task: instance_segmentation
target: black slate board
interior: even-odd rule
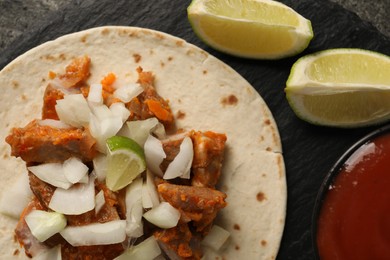
[[[218,52],[208,47],[195,36],[187,20],[186,9],[191,0],[166,0],[152,1],[136,0],[100,1],[86,0],[72,2],[63,9],[50,15],[48,20],[35,22],[36,29],[17,39],[0,57],[0,68],[22,53],[46,41],[54,39],[65,34],[103,25],[122,25],[143,27],[162,31],[182,38],[204,49],[229,65],[237,71],[253,85],[265,100],[272,112],[278,125],[281,136],[287,173],[288,193],[288,203],[286,224],[278,259],[314,259],[312,246],[311,229],[311,220],[316,196],[323,179],[332,166],[348,147],[376,127],[354,129],[334,129],[310,125],[296,118],[288,105],[283,91],[291,66],[300,56],[324,49],[342,47],[353,47],[378,51],[390,56],[390,39],[382,35],[371,25],[363,22],[354,14],[326,0],[302,0],[298,1],[288,0],[281,1],[311,20],[315,36],[308,49],[298,56],[277,61],[262,61],[236,58]]]

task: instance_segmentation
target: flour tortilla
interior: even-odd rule
[[[137,78],[136,68],[140,66],[146,71],[152,71],[155,75],[155,83],[157,91],[162,97],[169,99],[174,115],[182,115],[176,119],[178,127],[186,129],[209,130],[226,134],[228,138],[223,171],[219,186],[221,190],[227,193],[228,206],[219,213],[218,224],[230,232],[231,236],[222,253],[223,259],[272,259],[276,258],[284,228],[286,209],[286,178],[280,138],[276,124],[266,104],[253,87],[233,69],[199,48],[171,35],[143,28],[110,26],[95,28],[67,35],[41,45],[16,58],[0,72],[0,84],[3,90],[0,97],[1,140],[5,139],[12,127],[24,127],[30,120],[41,117],[42,98],[48,79],[48,71],[62,72],[72,59],[79,56],[88,55],[91,59],[91,76],[88,83],[97,83],[109,72],[114,72],[119,80],[126,82],[134,82]],[[26,174],[25,165],[21,160],[9,156],[10,148],[5,142],[1,141],[0,154],[2,176],[0,200],[7,191],[7,186],[11,185],[20,174]],[[13,231],[17,222],[0,214],[0,258],[10,257],[19,246],[13,241]],[[24,253],[22,249],[17,257],[24,258]]]

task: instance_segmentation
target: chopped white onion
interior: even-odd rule
[[[29,183],[29,178],[27,172],[23,172],[18,176],[17,180],[5,189],[3,191],[1,194],[0,205],[0,212],[13,218],[18,219],[20,218],[20,216],[24,209],[31,200],[32,194]]]
[[[126,124],[121,130],[120,134],[127,137],[132,139],[137,142],[140,146],[144,146],[145,143],[147,139],[150,134],[155,132],[158,129],[159,134],[165,136],[165,131],[164,126],[160,123],[159,122],[157,118],[153,117],[148,119],[142,120],[130,121],[126,122]]]
[[[126,202],[126,232],[127,236],[136,238],[143,235],[143,228],[142,217],[143,213],[142,200],[142,185],[143,181],[142,178],[136,178],[131,184],[127,186],[126,191],[125,204]]]
[[[130,111],[126,108],[125,104],[121,102],[116,102],[111,105],[109,109],[111,110],[112,114],[113,114],[122,118],[122,121],[123,123],[126,122],[130,115]]]
[[[89,122],[90,113],[90,109],[86,100],[82,94],[71,94],[65,96],[64,99],[57,100],[57,103],[55,107],[57,114],[61,121],[65,123],[75,127],[88,126]]]
[[[71,128],[71,126],[59,120],[49,119],[46,119],[42,120],[38,120],[38,124],[42,126],[49,126],[55,128],[62,129],[66,129]]]
[[[64,175],[68,181],[74,184],[75,183],[80,182],[84,177],[88,175],[88,171],[89,169],[80,159],[75,157],[72,157],[63,162],[63,167]]]
[[[103,102],[102,89],[102,85],[100,84],[91,84],[89,89],[88,98],[87,97],[88,102],[92,103],[93,104],[102,104]]]
[[[185,137],[182,142],[180,146],[180,150],[176,157],[174,159],[168,166],[163,177],[165,179],[172,179],[178,177],[189,179],[190,177],[190,171],[193,159],[194,154],[193,153],[193,146],[192,141],[190,137]]]
[[[146,239],[137,245],[129,248],[126,251],[116,258],[113,260],[129,260],[127,259],[136,260],[152,260],[159,256],[161,254],[161,250],[154,236],[150,236],[150,237]]]
[[[160,203],[158,194],[152,173],[148,170],[147,169],[146,180],[143,184],[142,189],[142,200],[143,208],[148,209],[148,208],[152,208],[156,206]]]
[[[93,112],[90,116],[89,128],[92,136],[96,139],[97,143],[97,147],[100,152],[106,153],[106,140],[110,137],[116,135],[123,125],[122,117],[114,114],[112,112],[107,106],[104,105],[100,106],[91,106]]]
[[[105,199],[103,190],[102,190],[97,193],[99,194],[96,194],[95,199],[95,214],[98,214],[101,209],[104,205],[105,203]]]
[[[94,172],[96,173],[98,181],[102,182],[105,180],[107,172],[107,156],[103,154],[98,154],[93,160]]]
[[[124,85],[120,87],[116,90],[115,91],[113,95],[117,98],[121,100],[122,102],[127,103],[129,102],[135,97],[142,93],[144,90],[141,85],[137,83],[132,83],[134,84],[130,84]]]
[[[73,183],[70,182],[65,176],[62,163],[48,163],[44,164],[41,164],[36,166],[32,166],[28,167],[29,172],[30,171],[41,180],[52,185],[63,189],[67,189],[71,187]]]
[[[103,245],[114,244],[123,242],[126,238],[125,228],[126,224],[126,220],[116,220],[103,223],[95,223],[87,225],[79,226],[68,226],[62,231],[60,233],[65,240],[73,246],[80,246]]]
[[[61,188],[57,188],[54,193],[49,204],[49,208],[57,212],[69,215],[79,215],[95,208],[95,193],[94,184],[95,176],[90,176],[88,184],[76,184],[71,187],[67,190]]]
[[[177,224],[180,218],[180,213],[177,209],[172,206],[167,202],[161,202],[159,205],[144,213],[143,217],[151,223],[161,228],[166,228],[164,229],[175,227]]]
[[[43,242],[55,234],[61,231],[66,227],[67,221],[64,215],[60,213],[56,212],[49,212],[41,210],[33,210],[25,216],[25,220],[32,234],[36,238],[41,242]]]
[[[60,260],[62,259],[61,252],[61,245],[56,245],[58,246],[53,247],[43,251],[43,252],[33,257],[34,260]]]
[[[160,175],[158,176],[163,176],[163,174],[160,168],[160,165],[166,156],[165,152],[164,152],[162,144],[160,140],[151,135],[149,135],[144,145],[145,159],[146,159],[147,167],[155,174]]]
[[[213,249],[217,251],[222,247],[229,237],[230,233],[226,230],[219,226],[215,225],[213,225],[210,231],[207,235],[202,241],[202,245],[204,245]]]

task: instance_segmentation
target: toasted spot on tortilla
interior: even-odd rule
[[[179,110],[176,115],[177,119],[180,119],[178,120],[183,119],[184,119],[186,115],[183,111]]]
[[[133,55],[133,56],[135,63],[139,63],[142,57],[140,54],[136,53],[134,54]]]
[[[267,147],[266,150],[267,151],[269,152],[273,150],[272,149],[271,147]]]
[[[15,256],[19,255],[20,252],[19,249],[15,249],[14,253],[12,254]]]
[[[264,120],[264,124],[267,125],[271,125],[271,121],[269,119],[265,119],[267,120]]]
[[[240,228],[239,224],[234,224],[233,227],[235,230],[240,230]]]
[[[150,49],[149,52],[150,55],[153,55],[154,54],[154,50],[152,49]]]
[[[26,101],[27,100],[27,96],[24,94],[23,94],[20,96],[21,100]]]
[[[17,89],[19,86],[19,82],[14,80],[13,82],[12,80],[12,87],[13,89]]]
[[[165,63],[162,61],[160,61],[160,66],[163,67],[165,66]]]
[[[261,202],[267,199],[265,194],[262,192],[258,192],[256,196],[256,199],[260,202]]]
[[[104,28],[101,32],[102,35],[107,35],[109,33],[109,29],[108,28]]]
[[[9,156],[6,152],[5,154],[4,152],[3,157],[5,159],[9,158]]]
[[[203,70],[203,74],[207,74],[209,72],[207,70]]]
[[[86,43],[87,39],[87,35],[83,35],[80,40],[82,43]]]
[[[182,47],[184,45],[184,41],[176,41],[176,45],[179,47]]]
[[[238,245],[236,245],[235,248],[236,250],[240,250],[240,246]]]
[[[221,102],[223,106],[230,105],[236,105],[238,102],[238,98],[234,95],[232,94],[226,97],[222,98]]]
[[[263,240],[260,241],[262,242],[260,242],[262,246],[266,246],[267,245],[267,241]]]
[[[264,177],[266,177],[268,176],[264,173],[263,172],[262,177],[266,178]]]

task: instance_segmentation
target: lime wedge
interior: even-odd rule
[[[310,21],[306,19],[289,7],[279,2],[267,0],[232,0],[228,1],[212,0],[193,0],[187,10],[189,20],[195,33],[207,44],[216,49],[229,54],[242,57],[264,59],[276,59],[294,55],[304,50],[309,44],[313,37],[313,33]]]
[[[120,136],[114,136],[106,140],[109,150],[107,168],[106,183],[107,187],[113,191],[119,190],[125,187],[129,184],[146,169],[145,157],[143,149],[132,139]]]
[[[285,87],[286,97],[291,107],[298,117],[314,124],[336,127],[358,127],[378,124],[390,120],[390,57],[376,52],[359,49],[330,49],[300,58],[293,66]]]

